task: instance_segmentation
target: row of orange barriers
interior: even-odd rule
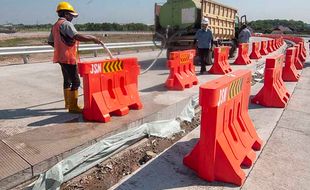
[[[270,35],[265,35],[262,37],[278,38],[276,39],[282,38],[294,42],[295,44],[294,46],[286,50],[286,55],[281,54],[275,57],[266,59],[266,63],[264,79],[264,85],[257,95],[252,99],[252,103],[262,105],[268,107],[273,107],[284,108],[287,104],[291,95],[286,88],[284,81],[289,82],[297,82],[300,76],[297,70],[303,69],[306,58],[306,49],[302,38],[288,36]]]
[[[263,35],[258,35],[256,36],[271,38],[276,39],[280,39],[290,41],[294,43],[295,43],[294,47],[299,47],[299,50],[296,50],[301,52],[297,54],[299,55],[300,62],[305,62],[306,56],[306,49],[304,40],[302,38],[294,36],[279,34],[261,34]]]
[[[127,59],[119,59],[91,62],[79,64],[79,70],[81,75],[84,79],[84,102],[85,106],[83,115],[86,120],[107,122],[110,121],[110,115],[118,115],[120,116],[128,114],[129,109],[141,109],[142,107],[138,92],[137,81],[140,69],[136,58],[129,58]],[[296,43],[294,51],[289,51],[292,55],[287,56],[293,57],[295,69],[302,69],[306,58],[306,54],[303,40],[299,38],[286,36],[267,36],[275,39],[259,42],[254,42],[251,55],[248,55],[249,44],[239,44],[239,54],[234,64],[247,64],[251,63],[250,59],[260,59],[262,56],[274,51],[283,45],[283,39],[293,40]],[[195,73],[193,59],[196,53],[195,50],[189,50],[185,51],[172,52],[166,66],[170,69],[170,74],[165,84],[168,89],[175,90],[183,90],[198,84],[198,80]],[[214,53],[214,63],[209,72],[213,74],[226,74],[232,72],[228,59],[230,47],[223,46],[215,48]],[[287,65],[284,70],[284,78],[288,80],[296,80],[298,75],[292,66],[292,61],[287,61]]]
[[[170,70],[170,74],[166,82],[166,88],[173,90],[183,90],[199,83],[195,75],[194,68],[193,60],[192,59],[195,55],[195,50],[187,50],[185,51],[181,51],[171,52],[170,56],[170,60],[167,61],[167,66]],[[249,44],[245,43],[239,44],[239,48],[238,55],[234,63],[234,64],[239,65],[246,65],[251,63],[251,59],[258,59],[262,58],[262,55],[267,55],[273,52],[281,47],[284,43],[283,38],[279,38],[275,39],[271,39],[267,41],[257,42],[253,42],[251,55],[248,54],[249,50]],[[223,46],[214,48],[214,63],[208,73],[215,74],[226,74],[232,72],[232,69],[228,61],[230,47],[226,46]]]
[[[246,65],[251,63],[251,59],[258,59],[262,58],[262,55],[268,55],[268,54],[273,52],[280,48],[284,43],[283,38],[275,38],[277,39],[272,39],[265,41],[257,42],[253,42],[252,46],[252,50],[250,56],[249,53],[249,44],[245,43],[243,43],[239,44],[238,49],[238,55],[234,63],[234,64],[239,65]]]
[[[276,34],[272,35],[268,34],[269,35],[260,35],[258,36],[272,38],[278,39],[281,38],[285,40],[290,41],[296,44],[292,47],[295,47],[296,48],[295,53],[295,65],[298,70],[300,70],[303,68],[306,58],[306,52],[305,43],[303,39],[302,38],[293,36],[285,35]]]
[[[245,70],[239,70],[215,80],[206,83],[200,86],[200,93],[199,102],[202,109],[201,120],[200,138],[198,142],[190,153],[184,157],[183,163],[196,172],[200,178],[210,181],[220,181],[234,184],[241,186],[245,180],[245,174],[242,170],[241,166],[250,167],[254,162],[256,155],[254,151],[260,150],[262,146],[262,140],[258,137],[257,133],[248,113],[248,105],[252,78],[251,71]],[[295,66],[301,62],[302,67],[304,63],[304,50],[300,45],[296,45],[286,50],[286,57],[282,54],[266,59],[265,75],[264,86],[259,92],[251,101],[254,103],[269,107],[285,107],[287,104],[291,95],[286,88],[284,81],[289,81],[296,82],[300,77]],[[279,38],[276,40],[269,40],[268,43],[269,50],[273,49],[272,41],[276,42],[275,48],[279,48],[283,43],[283,39]],[[259,50],[265,52],[267,47],[265,42],[261,42],[262,46],[264,50]],[[255,46],[253,51],[259,51]]]
[[[195,50],[187,50],[185,51],[178,51],[170,53],[170,60],[168,60],[167,65],[170,70],[170,74],[166,82],[166,88],[174,90],[183,90],[199,83],[195,75],[194,68],[193,60],[192,59],[195,55]],[[267,55],[272,52],[280,48],[284,44],[283,38],[278,38],[276,39],[271,39],[267,41],[257,42],[253,42],[252,48],[252,52],[249,56],[249,44],[245,43],[239,44],[239,48],[238,55],[234,63],[234,64],[239,65],[246,65],[251,63],[251,59],[258,59],[262,58],[262,55]],[[228,61],[230,47],[226,46],[223,46],[214,48],[214,63],[208,73],[215,74],[226,74],[232,72],[232,69]]]
[[[252,166],[256,157],[255,151],[260,150],[263,143],[258,135],[248,112],[252,75],[250,70],[238,70],[233,73],[228,62],[229,47],[215,47],[215,63],[210,70],[210,73],[221,74],[229,74],[208,82],[200,86],[199,103],[202,109],[201,120],[200,139],[191,152],[183,158],[184,165],[196,171],[201,178],[210,181],[221,181],[235,184],[241,186],[245,180],[245,174],[240,165],[248,167]],[[126,115],[130,109],[143,109],[138,92],[138,77],[140,69],[136,58],[126,58],[109,60],[79,63],[79,73],[83,77],[84,87],[84,107],[83,115],[86,120],[107,122],[111,119],[110,115]],[[251,101],[254,103],[269,107],[285,107],[289,100],[290,94],[286,88],[284,81],[296,81],[300,78],[296,69],[302,69],[306,58],[306,50],[303,45],[303,40],[293,39],[298,43],[293,47],[286,50],[286,57],[282,54],[266,59],[264,86],[260,91]],[[193,62],[195,54],[195,50],[172,52],[167,64],[171,72],[165,84],[168,89],[177,90],[184,90],[198,84]],[[261,53],[266,54],[282,46],[284,37],[253,44],[253,50],[250,57],[259,58]],[[240,59],[247,64],[249,60],[247,55],[248,44],[239,44]]]
[[[238,55],[234,63],[234,64],[239,65],[246,65],[251,63],[251,59],[261,59],[263,55],[267,55],[272,52],[273,52],[281,47],[284,43],[283,38],[279,38],[271,40],[258,42],[253,42],[252,47],[252,51],[250,55],[248,54],[249,50],[249,44],[245,43],[241,44],[239,44],[239,48]],[[210,70],[209,69],[209,73],[214,74],[225,74],[231,72],[232,72],[232,70],[228,61],[228,59],[230,47],[224,46],[220,46],[222,47],[216,47],[214,50],[214,62]]]

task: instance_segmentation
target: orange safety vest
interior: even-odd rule
[[[72,64],[76,64],[77,47],[78,43],[77,44],[76,40],[72,46],[69,46],[63,42],[62,38],[60,34],[60,28],[61,24],[66,20],[60,19],[54,25],[52,29],[52,32],[54,40],[54,55],[53,62],[55,63]]]

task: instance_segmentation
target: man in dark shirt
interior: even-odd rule
[[[249,43],[249,40],[251,36],[251,32],[250,31],[247,27],[247,25],[243,25],[240,32],[238,36],[239,42],[240,43]]]
[[[195,39],[195,45],[198,40],[197,46],[198,48],[198,54],[200,58],[201,67],[200,72],[200,74],[204,74],[206,71],[206,65],[211,65],[211,64],[209,57],[211,48],[212,50],[213,40],[213,36],[212,32],[208,27],[209,21],[207,18],[203,18],[201,24],[201,29],[200,29],[196,32]]]

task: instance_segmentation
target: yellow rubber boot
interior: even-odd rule
[[[64,90],[64,94],[65,108],[68,109],[69,109],[70,101],[70,94],[71,88],[67,88],[65,89]]]
[[[70,91],[70,101],[69,112],[72,113],[82,113],[83,109],[84,108],[79,107],[78,104],[78,90],[73,90],[75,91]]]

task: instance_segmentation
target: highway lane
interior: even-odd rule
[[[77,118],[81,119],[81,115],[77,115],[68,113],[63,109],[62,78],[60,67],[56,64],[49,62],[44,63],[30,64],[4,66],[0,68],[0,85],[3,89],[0,94],[0,137],[5,137],[20,133],[40,127],[44,127],[55,124],[67,122]],[[164,84],[169,74],[169,71],[166,66],[166,52],[163,52],[154,66],[146,74],[139,76],[139,83],[138,85],[141,96],[154,92],[164,93],[165,89]],[[159,51],[152,51],[150,52],[144,52],[122,55],[118,57],[137,57],[142,71],[148,67],[158,55]],[[232,65],[233,70],[244,68],[252,69],[255,73],[257,63],[246,66],[238,66]],[[197,77],[202,81],[210,80],[220,76],[212,75]],[[90,60],[107,59],[104,57],[97,57],[99,58],[83,59],[82,61]],[[83,91],[81,87],[79,91],[81,95]],[[235,59],[231,59],[230,61],[231,65]],[[251,40],[260,40],[258,37]],[[200,71],[198,66],[195,71]],[[78,101],[83,102],[82,97]]]

